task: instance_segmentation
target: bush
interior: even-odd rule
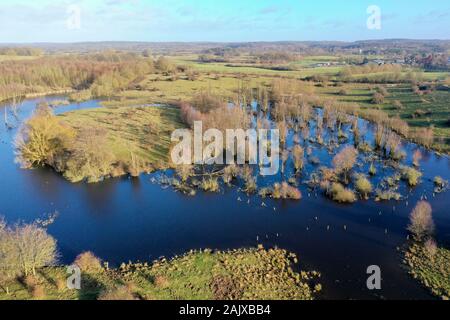
[[[88,251],[89,252],[84,252],[78,255],[75,260],[74,263],[75,264],[79,267],[81,271],[88,273],[97,274],[95,273],[100,273],[103,269],[101,262],[101,260],[95,256],[92,252]]]
[[[67,288],[67,284],[65,279],[61,277],[58,277],[55,282],[56,287],[59,292],[63,291]]]
[[[342,89],[338,92],[338,96],[339,95],[343,96],[348,95],[348,91],[346,89]]]
[[[393,103],[394,108],[399,111],[404,109],[404,107],[402,103],[398,100],[395,100]]]
[[[97,300],[107,300],[120,301],[133,300],[137,300],[136,298],[127,286],[120,286],[120,287],[112,289],[107,290],[100,294],[100,295]]]
[[[424,246],[425,252],[428,256],[428,257],[433,258],[436,254],[438,250],[438,248],[436,243],[433,239],[429,239],[425,242]]]
[[[66,178],[73,182],[78,182],[86,178],[88,182],[97,182],[110,174],[112,166],[116,162],[116,158],[114,154],[110,149],[108,142],[108,133],[105,129],[88,127],[90,128],[82,128],[78,133],[74,143],[70,149],[71,155],[66,164],[67,168],[64,174]],[[133,154],[131,158],[133,159]]]
[[[385,99],[385,97],[381,94],[377,92],[375,92],[372,97],[371,103],[372,102],[374,104],[383,104]]]
[[[420,161],[422,158],[422,152],[421,154],[420,150],[416,150],[413,155],[413,162],[414,166],[419,167],[420,165]]]
[[[391,190],[382,190],[378,189],[374,192],[376,193],[375,200],[378,201],[385,201],[394,200],[399,201],[401,198],[401,194]]]
[[[372,185],[370,181],[364,176],[359,174],[355,183],[356,190],[365,198],[368,199],[369,195],[372,191]]]
[[[442,177],[438,176],[437,175],[434,179],[434,186],[435,184],[434,192],[439,193],[445,191],[448,186],[448,181],[444,180]]]
[[[225,184],[230,184],[232,180],[238,176],[239,170],[237,166],[235,165],[228,165],[228,166],[224,168],[224,172],[222,178]]]
[[[303,148],[298,145],[295,145],[292,150],[294,166],[296,171],[299,171],[303,169],[304,163],[304,152]]]
[[[387,97],[389,94],[386,88],[382,86],[379,86],[376,88],[376,92],[380,94],[385,97]]]
[[[39,285],[34,286],[34,288],[32,290],[32,296],[34,299],[41,300],[45,298],[46,296],[45,290],[43,286],[38,284]]]
[[[192,165],[180,165],[176,167],[176,171],[177,175],[181,178],[182,182],[186,182],[194,173],[194,169]]]
[[[438,176],[437,175],[434,179],[434,184],[437,186],[443,186],[444,184],[444,179],[442,177]]]
[[[245,186],[243,190],[249,194],[255,193],[257,190],[257,182],[255,177],[251,176],[250,176],[246,178],[245,182]]]
[[[192,99],[191,103],[194,108],[198,111],[202,113],[208,113],[213,110],[222,108],[225,104],[222,98],[218,96],[208,93],[203,92],[199,94],[198,94]]]
[[[424,201],[420,201],[413,210],[410,215],[410,223],[407,229],[413,234],[414,238],[418,241],[422,241],[426,238],[431,237],[434,232],[435,226],[432,217],[432,210],[431,206],[428,202]]]
[[[347,181],[347,175],[348,173],[353,167],[356,162],[356,160],[358,152],[353,146],[348,146],[343,149],[337,154],[334,157],[332,161],[334,167],[338,173],[343,173],[344,175],[344,180]]]
[[[28,224],[24,225],[17,225],[13,228],[8,228],[4,225],[0,227],[0,267],[6,263],[7,271],[11,270],[15,273],[27,276],[31,274],[36,275],[36,269],[52,265],[57,261],[56,240],[47,233],[46,230],[40,227],[36,224]],[[5,272],[0,269],[0,272]]]
[[[201,187],[204,191],[211,192],[219,192],[220,188],[217,178],[213,177],[208,177],[210,178],[205,178],[202,180]]]
[[[160,288],[165,288],[169,286],[169,282],[167,278],[161,275],[157,275],[154,279],[154,281],[153,281],[155,285],[156,286]]]
[[[242,298],[243,290],[236,281],[231,278],[233,277],[221,275],[216,275],[218,276],[214,276],[211,282],[211,286],[213,294],[215,300],[238,300]]]
[[[402,179],[406,180],[409,186],[416,186],[419,182],[420,177],[421,179],[422,174],[421,172],[411,167],[401,167],[402,177]]]
[[[377,172],[377,171],[375,166],[372,162],[369,168],[369,173],[371,176],[375,176]]]
[[[272,195],[272,198],[277,199],[287,199],[300,200],[302,196],[300,190],[292,186],[291,186],[286,182],[282,182],[281,184],[276,182],[273,186],[272,190],[270,191]],[[260,192],[260,195],[262,195],[262,192]]]
[[[34,114],[25,124],[23,128],[19,133],[16,139],[15,145],[17,150],[17,156],[16,161],[20,163],[23,168],[30,168],[34,166],[38,166],[49,165],[58,168],[57,164],[61,159],[72,142],[76,132],[71,128],[65,125],[55,116],[47,105],[41,105]]]
[[[344,188],[340,183],[332,183],[329,193],[334,201],[342,203],[352,203],[356,201],[356,197],[353,191],[349,189]]]

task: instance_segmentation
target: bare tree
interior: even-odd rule
[[[56,262],[57,255],[56,246],[56,240],[47,233],[46,230],[40,227],[36,224],[17,225],[13,228],[8,228],[3,222],[0,228],[0,261],[2,273],[2,277],[10,279],[20,274],[28,275],[31,273],[35,276],[37,268],[52,265]]]
[[[419,241],[423,241],[426,238],[431,236],[434,232],[435,226],[432,217],[432,210],[431,206],[428,202],[424,201],[420,201],[413,210],[410,215],[410,223],[407,229],[413,234],[415,239]]]
[[[348,174],[355,164],[358,152],[353,146],[347,146],[334,156],[332,163],[337,172],[342,173],[344,177],[344,181],[347,182],[348,180]]]
[[[293,154],[293,158],[295,170],[298,171],[302,170],[304,165],[304,149],[298,145],[295,145],[293,148],[292,152]]]

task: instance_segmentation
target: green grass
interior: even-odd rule
[[[0,55],[0,62],[6,61],[10,61],[27,60],[31,60],[39,58],[39,56],[26,56],[8,55]]]
[[[136,299],[155,300],[176,300],[183,299],[187,300],[240,299],[258,299],[267,300],[280,299],[311,300],[320,289],[320,285],[314,283],[320,275],[316,272],[293,271],[292,265],[297,263],[295,256],[280,249],[273,249],[267,250],[259,248],[257,249],[243,249],[224,252],[212,252],[208,250],[200,252],[192,252],[169,261],[165,260],[157,261],[150,265],[146,263],[124,264],[119,269],[106,269],[94,274],[82,274],[82,286],[80,291],[63,288],[58,289],[56,284],[58,279],[66,279],[67,273],[65,267],[50,267],[39,270],[37,277],[39,284],[44,287],[45,295],[44,299],[60,300],[87,299],[96,299],[101,292],[126,285],[128,290]],[[29,289],[19,280],[9,284],[10,296],[0,289],[0,300],[17,299],[34,299]]]
[[[398,116],[407,122],[412,129],[426,128],[433,126],[436,139],[433,147],[447,153],[450,151],[450,127],[447,122],[450,117],[450,109],[448,103],[450,100],[450,92],[435,90],[430,94],[419,96],[412,91],[410,85],[401,84],[383,85],[389,92],[389,96],[385,98],[385,102],[379,105],[375,105],[371,102],[374,89],[377,85],[360,84],[351,83],[345,84],[341,87],[335,87],[317,88],[319,94],[330,97],[335,97],[337,100],[350,103],[355,103],[365,109],[371,109],[378,108],[386,112],[391,116]],[[418,117],[414,117],[414,113],[418,110],[422,110],[430,114]],[[403,107],[400,111],[394,107],[394,101],[400,101]],[[343,88],[348,92],[343,96],[337,94]]]
[[[413,244],[408,249],[405,254],[405,262],[409,269],[410,274],[416,279],[420,281],[423,285],[430,289],[433,294],[446,300],[450,299],[450,250],[443,248],[444,247],[437,248],[435,253],[431,254],[425,249],[423,245]]]

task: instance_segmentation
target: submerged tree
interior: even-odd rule
[[[300,171],[303,169],[304,163],[304,149],[298,145],[295,145],[292,150],[294,166],[296,171]]]
[[[357,158],[358,152],[353,146],[348,146],[343,149],[337,154],[334,157],[332,161],[334,167],[338,173],[342,173],[344,178],[344,182],[347,183],[348,181],[348,174],[355,164]]]

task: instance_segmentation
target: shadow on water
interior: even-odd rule
[[[433,176],[440,175],[446,179],[450,178],[450,162],[448,157],[439,157],[433,152],[424,152],[421,168],[424,174],[422,185],[410,191],[407,201],[377,203],[373,201],[361,201],[352,205],[339,205],[307,189],[305,185],[299,186],[304,198],[299,202],[264,200],[267,206],[263,207],[261,198],[247,196],[235,188],[224,187],[220,194],[205,194],[200,192],[193,198],[151,182],[151,178],[160,174],[143,175],[138,178],[116,178],[93,185],[69,183],[50,169],[22,170],[14,162],[13,140],[18,128],[8,130],[2,125],[0,129],[0,174],[2,181],[0,188],[0,212],[10,223],[19,220],[32,221],[46,213],[57,211],[61,213],[48,231],[57,239],[63,262],[70,263],[81,251],[90,250],[112,265],[117,265],[124,261],[152,260],[162,256],[172,256],[193,249],[206,248],[225,249],[255,246],[260,243],[269,246],[277,246],[298,253],[302,267],[321,271],[325,298],[343,298],[362,299],[385,298],[390,299],[433,298],[403,270],[398,249],[406,242],[408,215],[414,205],[423,195],[427,196],[433,207],[433,213],[437,228],[437,241],[450,247],[450,218],[448,214],[449,201],[445,194],[432,196]],[[366,288],[367,267],[374,264],[381,266],[383,279],[381,292],[371,292]],[[57,113],[99,106],[97,100],[57,108]],[[39,99],[25,101],[20,108],[21,119],[30,116]],[[322,164],[330,165],[331,159],[328,153],[317,150]],[[405,142],[403,148],[410,156],[417,146]],[[369,163],[363,163],[360,170],[367,170]],[[308,164],[306,170],[316,170],[314,166]],[[273,177],[268,182],[279,181],[280,177]],[[95,294],[95,289],[87,295]]]

